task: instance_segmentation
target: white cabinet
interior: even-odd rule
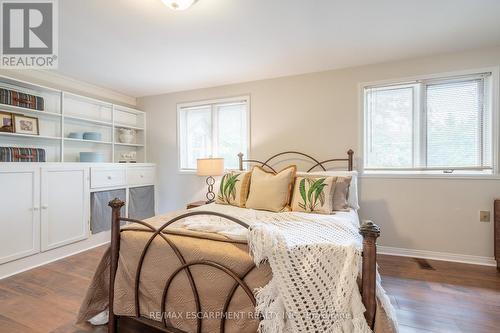
[[[130,167],[127,171],[127,182],[129,186],[146,185],[150,185],[155,183],[155,167]]]
[[[89,234],[89,205],[90,199],[89,168],[84,166],[64,167],[33,167],[18,164],[17,168],[7,167],[0,167],[0,264],[65,245],[88,238]]]
[[[103,154],[104,162],[119,162],[134,153],[136,162],[142,163],[146,162],[146,114],[141,111],[88,97],[19,80],[0,75],[0,86],[43,97],[45,108],[41,111],[0,103],[1,110],[20,115],[38,117],[40,137],[0,131],[0,146],[27,147],[34,147],[46,149],[46,162],[80,162],[79,152],[97,152]],[[85,140],[69,136],[73,132],[97,132],[101,135],[101,140]],[[122,129],[134,130],[136,134],[131,142],[121,142],[120,135]]]
[[[10,261],[36,253],[40,251],[40,236],[39,187],[39,169],[24,169],[14,170],[0,167],[0,264],[5,262]]]
[[[112,168],[103,168],[99,167],[95,168],[91,167],[91,186],[93,189],[97,188],[101,188],[122,186],[126,186],[126,172],[125,168],[118,167]]]
[[[131,164],[41,163],[0,163],[0,278],[31,267],[110,241],[108,235],[98,234],[90,235],[91,205],[91,192],[98,192],[114,190],[123,190],[122,198],[127,201],[123,214],[130,210],[137,217],[148,217],[155,213],[156,201],[155,189],[156,169],[154,164],[139,163]],[[102,204],[101,221],[110,222],[111,210],[107,205],[107,200]]]
[[[89,173],[88,168],[82,167],[61,168],[57,167],[43,167],[41,173],[41,250],[44,251],[85,239],[89,236]]]

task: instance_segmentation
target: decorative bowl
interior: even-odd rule
[[[104,162],[104,154],[100,152],[80,152],[80,162],[91,163],[100,163]]]
[[[68,134],[68,138],[79,139],[83,139],[83,133],[79,132],[71,132]]]
[[[120,128],[119,131],[119,141],[122,143],[133,143],[135,140],[136,135],[136,131],[134,129]]]
[[[83,134],[83,139],[86,140],[101,141],[102,135],[101,137],[101,133],[97,132],[86,132],[84,133]]]

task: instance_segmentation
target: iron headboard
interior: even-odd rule
[[[319,167],[324,171],[326,171],[324,164],[332,162],[347,162],[348,171],[353,171],[353,158],[354,152],[351,148],[347,152],[347,158],[339,158],[331,159],[320,161],[312,156],[301,152],[295,151],[287,151],[276,154],[272,156],[265,161],[261,161],[252,159],[243,159],[244,154],[240,153],[238,154],[239,162],[239,170],[243,172],[243,163],[255,163],[260,164],[261,167],[267,167],[274,172],[277,172],[270,164],[271,161],[280,156],[289,154],[300,155],[307,158],[315,164],[306,172],[311,172],[314,168]]]

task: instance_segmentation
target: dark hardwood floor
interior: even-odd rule
[[[491,267],[436,261],[380,255],[379,258],[380,272],[382,276],[382,282],[397,312],[397,317],[400,324],[401,332],[421,332],[466,333],[499,332],[500,324],[500,276],[495,267]]]
[[[451,333],[487,333],[500,331],[500,275],[494,267],[489,267],[380,255],[379,263],[384,285],[396,309],[402,333],[428,332]],[[105,327],[78,326],[74,324],[74,320],[87,287],[104,248],[100,247],[5,279],[0,280],[0,333],[47,333],[106,332]]]

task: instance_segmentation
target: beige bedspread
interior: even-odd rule
[[[219,262],[241,276],[246,271],[254,264],[245,242],[231,240],[225,236],[209,233],[190,231],[174,227],[167,228],[165,234],[178,248],[187,262],[197,260],[207,260]],[[142,269],[140,289],[140,311],[142,316],[155,320],[161,321],[160,305],[164,287],[167,279],[181,264],[172,249],[162,238],[157,237],[150,247]],[[151,235],[148,231],[130,231],[121,232],[120,254],[115,286],[114,311],[116,315],[135,316],[134,293],[135,274],[142,250]],[[200,297],[203,321],[202,332],[219,332],[220,318],[225,299],[234,284],[234,280],[224,273],[212,267],[204,266],[193,266],[191,270]],[[185,272],[180,272],[173,281],[168,292],[166,312],[168,321],[171,326],[189,332],[196,332],[196,311],[195,300]],[[78,322],[82,322],[107,309],[108,304],[109,264],[110,258],[108,250],[99,264],[78,315]],[[254,312],[254,308],[249,298],[242,289],[238,288],[228,309],[226,324],[226,332],[256,332],[258,325]],[[268,265],[262,265],[250,272],[244,280],[252,290],[267,284],[272,274]],[[375,332],[386,333],[393,332],[390,322],[383,311],[377,311]],[[156,228],[180,212],[176,212],[146,220]],[[144,228],[134,224],[125,228]]]

